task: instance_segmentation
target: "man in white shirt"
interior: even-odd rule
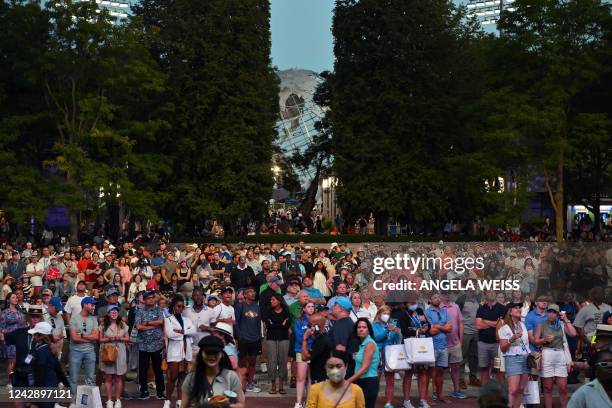
[[[76,289],[77,292],[68,299],[64,308],[66,319],[69,323],[72,316],[80,313],[82,308],[81,301],[87,296],[86,289],[86,281],[78,281]]]
[[[233,291],[231,288],[227,287],[221,292],[221,302],[213,309],[211,319],[211,323],[216,323],[221,322],[226,323],[232,326],[235,324],[235,312],[233,307],[230,302],[231,302]]]
[[[208,335],[207,329],[210,327],[212,314],[213,309],[209,308],[204,301],[204,295],[201,288],[195,288],[192,293],[193,306],[185,308],[183,312],[183,316],[190,319],[196,327],[196,333],[193,337],[193,348],[196,349],[199,342],[202,338]]]

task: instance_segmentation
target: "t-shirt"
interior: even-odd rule
[[[597,324],[601,324],[603,315],[606,311],[612,309],[611,305],[602,304],[598,307],[591,303],[590,303],[579,310],[573,323],[575,327],[583,329],[585,335],[589,337],[595,334]]]
[[[193,343],[198,344],[201,339],[205,337],[207,333],[202,331],[199,326],[204,325],[210,328],[211,324],[211,318],[213,309],[203,305],[202,309],[197,314],[193,307],[185,308],[182,315],[185,317],[190,319],[194,324],[196,328],[196,332],[193,336]]]
[[[346,347],[346,351],[350,353],[353,342],[353,337],[354,323],[350,317],[345,317],[334,322],[333,326],[329,332],[329,335],[332,341],[332,346],[335,351],[337,345],[343,345]]]
[[[506,352],[502,352],[503,356],[523,355],[528,353],[526,346],[529,342],[527,329],[524,324],[520,321],[520,330],[522,334],[521,338],[514,341],[510,343],[510,347]],[[502,326],[499,330],[498,334],[500,339],[509,340],[513,335],[511,328],[507,324]]]
[[[211,396],[220,395],[224,395],[224,391],[229,390],[237,394],[243,401],[244,395],[239,377],[234,371],[224,369],[217,376],[213,382]],[[200,378],[194,379],[195,373],[192,371],[186,375],[182,385],[183,399],[186,396],[193,398],[194,380],[203,381]],[[209,397],[207,395],[203,395],[200,401],[194,401],[196,406],[209,406],[206,401]]]
[[[464,324],[464,334],[469,335],[477,333],[479,331],[476,329],[475,322],[476,315],[479,305],[479,303],[475,300],[467,299],[464,304],[462,311],[462,320]]]
[[[72,315],[70,322],[70,329],[75,329],[79,335],[91,335],[92,332],[98,328],[98,323],[97,319],[93,316],[89,316],[89,315],[85,318],[79,313]],[[94,342],[80,343],[76,343],[71,339],[70,349],[76,351],[85,352],[94,351]]]
[[[537,313],[537,309],[533,309],[532,311],[528,313],[525,319],[525,324],[527,331],[531,330],[533,335],[535,336],[536,330],[539,325],[543,322],[547,320],[546,312],[541,315]],[[530,344],[531,351],[536,351],[537,348],[532,344]]]
[[[235,320],[235,312],[233,306],[228,306],[222,303],[220,303],[214,307],[212,313],[211,322],[214,323],[219,319],[223,319],[230,318]]]
[[[67,301],[65,306],[64,307],[64,312],[73,315],[79,314],[80,313],[82,309],[81,302],[84,298],[85,294],[83,296],[79,296],[76,294],[70,297]]]
[[[504,306],[496,302],[492,308],[486,303],[479,307],[476,313],[476,318],[480,318],[484,320],[495,321],[504,316],[505,312]],[[478,330],[478,340],[485,343],[491,344],[496,343],[495,327],[490,327],[490,328]]]
[[[333,351],[332,341],[328,333],[324,333],[314,337],[310,352],[310,371],[311,379],[318,382],[325,381],[327,378],[325,363]]]
[[[596,379],[583,385],[572,394],[567,406],[569,408],[587,408],[612,407],[612,402],[602,384]]]
[[[236,321],[236,335],[239,340],[254,342],[261,339],[261,315],[259,305],[255,302],[249,305],[245,302],[241,302],[235,307]]]
[[[449,317],[447,313],[446,309],[440,308],[434,308],[432,305],[425,310],[425,316],[431,325],[445,325],[449,321]],[[447,334],[440,331],[437,335],[432,336],[434,348],[434,350],[442,350],[447,348]]]
[[[271,310],[265,314],[264,318],[264,322],[266,326],[266,340],[289,340],[289,329],[291,326],[291,317],[286,309],[282,309],[280,313],[277,313]]]
[[[448,304],[444,304],[444,303],[439,306],[446,311],[450,322],[451,322],[452,328],[451,332],[447,334],[447,347],[453,347],[460,343],[459,332],[462,321],[462,315],[457,304],[453,303]]]

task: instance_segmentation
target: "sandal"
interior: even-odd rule
[[[274,389],[272,389],[268,391],[269,394],[273,394],[272,395],[277,393],[278,392]]]
[[[287,394],[287,391],[283,389],[280,389],[278,392],[278,393],[283,395]]]

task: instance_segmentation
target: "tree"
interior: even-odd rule
[[[42,78],[48,109],[53,116],[55,127],[53,154],[44,164],[57,170],[62,177],[52,201],[70,208],[72,235],[76,236],[79,215],[83,210],[96,215],[105,207],[125,203],[133,213],[147,219],[156,220],[155,205],[164,197],[154,191],[150,182],[166,170],[162,154],[142,152],[139,144],[155,143],[157,133],[163,123],[142,109],[149,105],[149,99],[163,90],[165,78],[158,70],[139,37],[139,31],[132,25],[114,25],[107,11],[99,13],[95,2],[51,1],[46,5],[51,24],[49,47],[43,58]]]
[[[566,188],[566,173],[574,140],[579,135],[595,135],[606,127],[605,123],[593,116],[587,117],[583,116],[577,103],[579,95],[598,81],[601,76],[611,68],[604,62],[611,51],[607,39],[610,35],[610,6],[598,0],[517,0],[513,5],[514,11],[503,13],[499,22],[499,28],[503,34],[499,41],[499,51],[505,64],[498,65],[501,82],[511,97],[498,107],[507,112],[507,129],[520,135],[522,143],[527,146],[530,154],[528,161],[544,174],[548,195],[555,214],[555,224],[557,241],[563,240]],[[598,141],[592,140],[587,143],[599,144],[601,138],[597,136]]]
[[[20,223],[25,222],[32,215],[41,220],[46,216],[50,191],[48,183],[41,182],[43,176],[42,159],[51,146],[48,129],[51,122],[49,116],[45,111],[41,82],[38,73],[40,57],[45,51],[49,35],[49,16],[36,4],[24,1],[0,2],[0,85],[0,171],[2,178],[0,185],[0,207],[7,212],[9,221]]]
[[[481,33],[473,22],[466,19],[465,11],[444,0],[412,1],[337,0],[333,27],[336,61],[334,74],[331,79],[331,117],[334,158],[333,170],[339,179],[338,198],[345,214],[374,212],[377,233],[385,233],[388,217],[399,217],[426,228],[447,218],[454,199],[462,197],[454,189],[461,187],[461,183],[449,183],[451,169],[458,169],[459,157],[470,152],[459,148],[466,145],[462,140],[468,128],[463,120],[465,107],[479,97],[479,87],[472,88],[479,78],[471,76],[474,45],[481,39]],[[484,194],[484,176],[479,172],[474,176],[478,187],[462,193],[479,196]]]
[[[268,0],[213,0],[204,2],[189,0],[177,2],[144,0],[134,9],[137,16],[141,17],[146,31],[151,34],[150,49],[169,78],[166,115],[172,126],[166,131],[167,147],[174,157],[174,177],[168,182],[173,199],[168,201],[165,213],[191,224],[201,223],[205,219],[217,218],[223,223],[227,233],[231,233],[234,221],[263,217],[273,186],[272,165],[272,142],[275,135],[275,123],[278,116],[278,80],[271,66],[270,55],[269,4]]]
[[[309,216],[315,204],[319,184],[322,178],[328,176],[331,171],[333,157],[332,150],[332,140],[330,119],[328,114],[331,102],[331,92],[329,82],[331,74],[328,70],[319,75],[324,79],[317,87],[313,98],[315,103],[324,111],[323,117],[315,123],[314,127],[317,132],[313,137],[312,143],[302,152],[298,151],[294,152],[291,158],[291,162],[303,170],[306,171],[314,169],[314,176],[309,185],[306,191],[300,207],[300,212],[305,215],[307,221],[312,220]]]

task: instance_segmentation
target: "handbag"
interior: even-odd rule
[[[385,371],[390,372],[397,372],[411,369],[411,365],[408,361],[408,357],[405,348],[404,344],[398,344],[396,345],[389,345],[385,346],[384,353],[385,359],[384,363]]]
[[[102,362],[107,363],[115,363],[117,359],[118,351],[118,349],[115,343],[105,343],[102,348],[101,346],[100,358]]]
[[[117,359],[118,351],[117,346],[114,344],[105,344],[102,348],[100,355],[100,358],[102,362],[107,363],[115,363]]]

